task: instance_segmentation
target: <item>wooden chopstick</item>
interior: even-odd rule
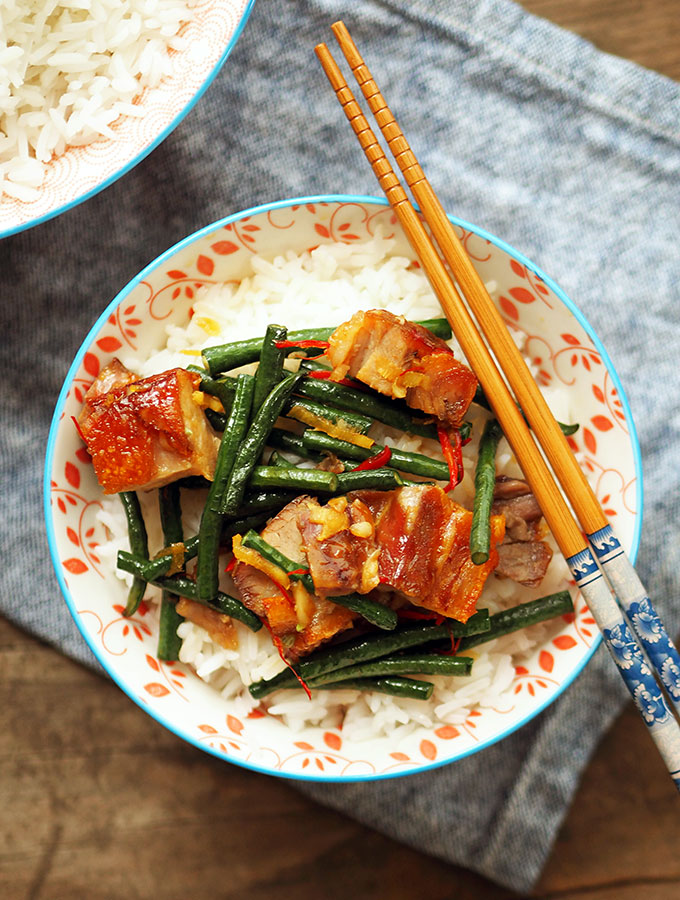
[[[680,789],[680,729],[667,704],[578,526],[574,520],[541,455],[527,426],[476,327],[444,263],[435,248],[326,45],[321,44],[314,48],[322,66],[378,180],[416,253],[449,320],[458,341],[479,380],[543,512],[547,522],[600,629],[622,677],[641,713],[679,791]]]
[[[571,504],[595,554],[629,619],[640,643],[646,652],[676,709],[680,712],[680,655],[653,606],[644,587],[611,526],[517,346],[513,340],[487,290],[456,234],[441,203],[425,175],[344,23],[338,21],[331,28],[353,72],[391,150],[465,298],[495,355],[511,387]]]

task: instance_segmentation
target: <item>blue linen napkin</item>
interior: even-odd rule
[[[318,193],[380,193],[311,51],[319,40],[330,40],[329,24],[343,15],[447,209],[505,238],[553,276],[584,311],[604,341],[621,376],[640,432],[645,470],[646,512],[639,569],[671,630],[677,630],[680,557],[677,499],[680,479],[674,452],[680,438],[678,353],[680,321],[677,293],[680,282],[680,86],[665,78],[599,52],[579,38],[531,16],[507,0],[359,0],[346,10],[331,0],[260,0],[226,67],[191,114],[153,154],[109,189],[59,218],[0,242],[0,291],[2,390],[3,585],[0,608],[8,618],[84,663],[96,665],[66,610],[50,566],[41,512],[41,469],[51,413],[67,367],[91,324],[116,292],[151,259],[183,236],[227,213],[276,199]],[[473,869],[521,892],[534,885],[588,757],[625,702],[625,693],[607,656],[600,650],[585,672],[557,703],[509,739],[459,763],[417,777],[359,785],[296,785],[301,791],[423,851]],[[644,793],[643,781],[628,788]]]

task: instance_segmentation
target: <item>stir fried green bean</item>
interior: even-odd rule
[[[253,470],[258,463],[268,438],[285,402],[301,376],[296,373],[287,376],[273,388],[258,411],[245,437],[239,445],[227,487],[225,491],[221,510],[224,514],[235,515],[238,511],[244,496],[249,479]]]
[[[475,476],[475,491],[473,513],[469,543],[472,562],[477,566],[488,562],[490,551],[490,518],[494,495],[496,471],[495,458],[498,445],[503,433],[496,419],[490,419],[486,424],[480,441]]]
[[[217,596],[219,577],[219,549],[223,514],[222,509],[224,495],[231,478],[238,450],[248,427],[249,418],[255,387],[255,381],[252,375],[240,374],[237,380],[237,388],[227,425],[223,433],[217,457],[214,476],[202,514],[199,533],[197,572],[196,586],[199,599],[206,601],[212,600]]]
[[[160,660],[171,661],[177,661],[182,641],[177,634],[177,630],[184,618],[176,611],[174,598],[168,591],[162,591],[157,648],[157,655]],[[180,490],[176,483],[160,487],[159,494],[159,511],[164,541],[166,546],[183,543],[183,531],[180,500]]]
[[[123,506],[127,520],[129,543],[132,552],[142,556],[148,556],[148,541],[146,529],[137,494],[133,491],[119,493],[119,497]],[[129,592],[124,614],[128,617],[135,614],[144,595],[146,585],[141,579],[135,578]]]

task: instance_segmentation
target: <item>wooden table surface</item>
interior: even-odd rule
[[[475,875],[424,856],[305,799],[285,783],[226,765],[182,742],[146,716],[109,681],[77,665],[0,619],[0,898],[36,900],[129,900],[133,898],[228,898],[317,900],[321,898],[443,898],[499,900],[516,896]],[[587,770],[535,895],[563,900],[680,900],[680,855],[678,848],[680,805],[636,715],[629,707],[602,743]],[[525,0],[524,7],[588,38],[600,47],[680,80],[680,0]]]

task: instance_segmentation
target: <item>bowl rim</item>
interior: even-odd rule
[[[0,240],[22,232],[56,217],[82,203],[99,193],[123,176],[143,160],[158,146],[163,142],[193,108],[216,77],[233,49],[245,26],[256,0],[248,0],[237,27],[220,57],[198,90],[186,105],[163,130],[159,135],[155,138],[135,156],[102,182],[84,193],[51,211],[0,232]]]
[[[300,773],[284,773],[250,762],[231,758],[227,760],[216,750],[200,743],[161,713],[143,704],[125,684],[102,656],[81,623],[60,566],[51,511],[50,482],[57,436],[70,384],[94,338],[113,311],[146,276],[178,252],[205,236],[243,218],[292,206],[327,203],[350,203],[389,206],[387,199],[368,195],[324,194],[275,201],[230,214],[190,234],[167,249],[146,266],[122,288],[99,316],[83,341],[66,375],[57,400],[47,442],[43,484],[43,506],[50,556],[60,589],[78,629],[97,660],[120,689],[145,712],[179,738],[222,760],[259,773],[292,780],[337,783],[373,781],[417,775],[455,762],[480,751],[504,739],[531,721],[559,698],[583,670],[601,643],[603,638],[599,632],[578,666],[567,676],[557,692],[517,722],[509,726],[497,735],[449,758],[432,762],[409,772],[392,772],[368,775],[319,777]],[[590,337],[609,371],[622,404],[633,452],[636,481],[636,517],[630,555],[631,562],[635,563],[640,543],[644,499],[641,449],[630,407],[618,374],[604,346],[585,316],[557,283],[514,247],[482,228],[453,215],[447,215],[452,223],[489,241],[530,269],[547,284],[574,316]]]

